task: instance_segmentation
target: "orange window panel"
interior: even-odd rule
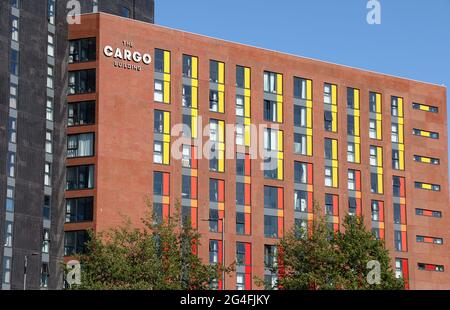
[[[245,176],[250,176],[251,174],[251,165],[250,156],[249,154],[245,154],[244,166],[244,170]]]
[[[313,213],[313,194],[312,192],[308,192],[308,209],[307,207],[308,213]]]
[[[384,221],[384,203],[383,201],[379,201],[379,215],[380,221]]]
[[[402,251],[406,252],[408,251],[407,246],[407,233],[406,231],[402,231],[401,233],[402,237]]]
[[[314,184],[313,183],[313,164],[309,163],[308,162],[307,169],[307,183],[310,185]]]
[[[193,229],[197,229],[197,208],[191,208],[191,224]]]
[[[361,171],[357,170],[355,170],[355,185],[356,191],[361,191]]]
[[[168,173],[163,173],[163,196],[169,196],[170,194],[170,174]]]
[[[406,205],[402,204],[401,206],[400,204],[400,214],[401,224],[406,224]]]
[[[192,169],[196,169],[198,168],[197,157],[198,159],[197,154],[197,148],[196,146],[192,146],[191,149],[191,167]]]
[[[246,213],[245,216],[245,221],[244,226],[245,234],[247,235],[251,235],[251,215],[250,213]]]
[[[224,180],[218,180],[218,201],[220,202],[224,202],[224,197],[225,193],[224,188]]]
[[[338,197],[337,195],[333,195],[333,214],[334,216],[338,216],[339,214],[339,206]]]
[[[197,199],[197,177],[193,176],[191,176],[191,195],[192,199]]]
[[[406,193],[405,188],[405,178],[401,177],[400,178],[400,197],[404,197],[403,198],[407,195],[404,194]]]
[[[249,184],[244,184],[244,195],[245,193],[244,200],[244,204],[247,206],[251,205],[251,185]]]
[[[278,209],[281,209],[285,208],[283,206],[283,199],[284,201],[283,194],[283,188],[278,188]]]

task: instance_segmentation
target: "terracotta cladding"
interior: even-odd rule
[[[86,64],[70,65],[69,70],[97,67],[97,95],[69,96],[69,102],[85,99],[97,99],[96,144],[96,155],[94,159],[68,160],[69,165],[81,162],[92,162],[96,164],[95,187],[96,205],[93,226],[96,230],[103,230],[120,224],[126,214],[137,226],[145,211],[145,200],[153,195],[153,171],[170,172],[170,206],[181,200],[181,162],[171,158],[168,166],[153,164],[153,109],[171,111],[171,125],[182,123],[182,54],[193,55],[199,58],[199,98],[198,111],[205,125],[210,118],[224,120],[226,124],[235,124],[235,67],[239,65],[251,68],[251,120],[253,124],[264,124],[263,109],[263,71],[271,71],[283,74],[283,123],[279,125],[284,134],[284,181],[265,179],[260,167],[261,159],[252,160],[251,175],[252,234],[248,236],[236,235],[235,213],[236,160],[225,160],[225,173],[210,172],[208,159],[198,160],[198,228],[203,237],[198,254],[207,261],[209,239],[221,240],[221,233],[209,233],[208,228],[209,208],[208,184],[210,178],[225,180],[225,260],[230,263],[236,259],[235,242],[251,242],[252,274],[260,277],[264,276],[264,244],[275,244],[277,240],[264,237],[264,184],[284,188],[284,230],[288,231],[294,222],[294,161],[313,163],[313,177],[314,199],[323,206],[326,192],[338,196],[340,223],[348,210],[347,169],[361,170],[362,214],[370,226],[370,203],[372,199],[384,202],[385,240],[393,258],[408,258],[410,289],[441,289],[450,287],[450,272],[426,272],[418,270],[417,263],[424,262],[449,266],[448,229],[447,209],[448,205],[447,117],[445,88],[438,86],[375,73],[237,44],[104,14],[83,15],[81,24],[71,26],[69,38],[97,37],[98,61]],[[103,55],[103,46],[121,47],[124,40],[133,43],[133,50],[153,55],[155,48],[171,51],[171,104],[153,102],[154,65],[143,66],[140,72],[116,68],[113,64],[114,60]],[[294,155],[293,144],[293,76],[311,79],[313,83],[313,157]],[[361,164],[347,163],[347,118],[346,101],[347,87],[359,89],[361,97]],[[406,178],[407,234],[408,252],[394,252],[394,235],[392,181],[393,175]],[[390,96],[402,97],[404,102],[405,171],[392,170],[391,116]],[[209,112],[209,63],[210,59],[225,62],[225,114]],[[324,188],[324,137],[338,139],[339,188]],[[324,132],[324,115],[323,86],[324,82],[337,84],[338,100],[338,133]],[[370,179],[369,149],[371,145],[383,147],[384,195],[371,194]],[[369,91],[382,93],[382,141],[369,139]],[[443,211],[443,218],[439,219],[415,215],[415,207]],[[439,141],[411,135],[414,128],[440,132]],[[444,245],[416,243],[416,235],[436,236],[444,239]],[[441,185],[441,192],[414,189],[414,180]],[[413,161],[414,154],[441,159],[440,165],[429,165]],[[439,107],[439,113],[412,110],[413,101]],[[235,289],[235,276],[229,276],[226,283],[226,288]],[[71,229],[76,229],[78,224],[72,224]],[[67,193],[72,197],[78,193]]]

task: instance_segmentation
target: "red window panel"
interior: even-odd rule
[[[334,223],[333,225],[333,229],[336,234],[339,230],[339,223]]]
[[[356,216],[361,216],[362,212],[362,209],[361,198],[356,198]]]
[[[283,261],[284,257],[284,252],[282,247],[281,246],[277,246],[278,258],[277,257],[278,263],[278,275],[279,279],[282,279],[284,277],[285,273],[285,269]]]
[[[339,214],[339,206],[338,197],[337,195],[333,195],[333,214],[334,216],[338,216]]]
[[[406,217],[406,205],[402,204],[401,206],[400,204],[400,216],[401,224],[405,225],[407,224]]]
[[[379,217],[380,221],[384,221],[384,203],[383,201],[379,201],[378,203],[379,209]]]
[[[379,235],[381,240],[384,240],[385,238],[385,230],[381,228],[379,230]]]
[[[223,224],[222,222],[224,218],[224,212],[223,210],[219,210],[218,213],[218,218],[219,216],[218,223],[218,232],[221,233],[222,231]]]
[[[278,238],[283,238],[284,236],[284,228],[283,230],[284,222],[284,218],[282,217],[278,217]]]
[[[245,154],[244,169],[245,176],[250,176],[251,174],[251,165],[250,156],[249,154]]]
[[[402,237],[402,250],[403,252],[407,252],[408,251],[407,244],[407,233],[406,231],[402,231],[401,233]]]
[[[163,173],[163,196],[169,196],[170,194],[170,174],[168,173]]]
[[[403,277],[405,284],[405,289],[409,289],[409,277],[408,260],[406,259],[402,259],[402,269]]]
[[[307,207],[308,213],[313,213],[313,192],[308,192],[308,205]]]
[[[282,209],[284,208],[283,205],[284,197],[283,192],[283,188],[278,188],[278,209]]]
[[[433,211],[429,210],[423,210],[423,215],[426,216],[432,216],[433,215]]]
[[[399,178],[400,180],[400,197],[406,197],[405,184],[405,178],[401,177]]]
[[[191,224],[193,229],[197,229],[198,228],[197,225],[197,208],[191,208]]]
[[[313,164],[309,163],[307,165],[307,184],[312,185],[313,183]]]
[[[251,235],[251,215],[250,213],[246,213],[245,216],[245,221],[244,226],[245,224],[244,228],[246,236],[247,235]]]
[[[436,269],[436,265],[432,264],[425,264],[425,270],[428,271],[435,271]]]
[[[198,165],[197,154],[197,148],[196,146],[192,146],[191,149],[191,168],[193,169],[197,169]]]
[[[197,199],[197,177],[193,176],[191,178],[191,195],[192,199]]]
[[[218,202],[224,202],[224,197],[225,193],[224,186],[224,180],[218,180]]]
[[[356,191],[361,191],[361,171],[357,170],[355,170],[355,187]]]
[[[162,209],[162,217],[164,220],[168,220],[169,218],[169,204],[163,204]]]
[[[251,205],[251,185],[249,184],[245,184],[244,187],[244,204],[247,206]]]
[[[192,254],[197,255],[198,253],[198,245],[196,240],[193,240],[192,243],[191,248]]]
[[[429,243],[433,243],[434,242],[434,238],[430,237],[424,237],[424,242]]]

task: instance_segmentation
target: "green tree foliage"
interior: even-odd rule
[[[182,225],[178,215],[158,224],[149,217],[142,220],[143,228],[138,229],[132,228],[130,222],[126,221],[123,226],[95,234],[90,231],[90,239],[86,245],[86,253],[77,257],[81,264],[81,285],[72,285],[71,289],[108,290],[194,290],[209,289],[209,285],[213,279],[218,279],[222,276],[220,266],[204,264],[192,250],[194,245],[199,245],[199,234],[191,228],[190,224]]]
[[[315,212],[315,218],[308,232],[300,228],[295,228],[279,243],[278,266],[271,271],[279,274],[278,287],[282,289],[293,290],[326,290],[341,289],[346,290],[397,289],[403,289],[404,285],[403,280],[396,279],[390,264],[391,259],[388,252],[384,247],[383,241],[377,240],[371,232],[366,230],[363,218],[347,215],[343,224],[343,232],[334,233],[329,231],[324,217]],[[375,261],[373,265],[367,264],[371,261]],[[375,270],[379,267],[379,272]]]

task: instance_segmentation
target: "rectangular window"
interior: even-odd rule
[[[241,88],[247,88],[245,84],[245,67],[241,66],[236,66],[236,87]]]
[[[164,50],[160,49],[155,49],[155,56],[154,60],[155,68],[155,72],[159,72],[164,73]]]
[[[236,95],[236,116],[244,117],[245,107],[245,100],[244,96],[240,95]]]
[[[424,137],[427,137],[433,139],[439,139],[439,133],[435,132],[428,131],[414,128],[413,131],[413,135]]]
[[[239,235],[244,235],[245,233],[245,213],[241,212],[236,212],[236,233]]]
[[[47,98],[46,107],[46,120],[49,121],[53,121],[53,99],[51,98]]]
[[[91,61],[95,61],[97,58],[97,45],[96,38],[82,38],[84,39],[70,40],[69,43],[69,63],[74,63]]]
[[[377,139],[377,121],[373,119],[370,119],[369,122],[369,137],[372,139]]]
[[[19,74],[19,52],[13,49],[11,49],[10,62],[10,74],[18,76]]]
[[[47,0],[47,15],[48,23],[52,25],[55,25],[55,17],[56,13],[55,0]]]
[[[16,144],[17,142],[17,119],[13,117],[9,117],[8,122],[8,139],[10,143]]]
[[[84,101],[82,102],[68,103],[68,127],[77,126],[90,125],[95,124],[95,113],[96,115],[95,107],[96,109],[95,101]]]
[[[443,239],[441,238],[433,237],[421,236],[417,235],[416,237],[416,241],[419,243],[429,243],[438,245],[442,245],[443,243]]]
[[[159,141],[154,141],[154,154],[153,159],[154,163],[161,164],[163,163],[163,142]]]
[[[371,215],[372,221],[376,222],[380,221],[384,221],[383,211],[383,205],[381,201],[372,200],[371,203]]]
[[[10,86],[10,92],[9,105],[11,109],[17,109],[17,102],[18,90],[18,86],[15,84],[11,83]]]
[[[398,117],[399,115],[399,105],[398,98],[393,96],[392,98],[391,96],[391,115],[395,117]]]
[[[182,105],[185,107],[192,107],[192,87],[188,85],[183,85],[182,92]]]
[[[10,248],[12,247],[13,241],[13,222],[7,221],[6,220],[5,227],[5,239],[4,246]]]
[[[185,168],[191,168],[192,164],[192,146],[190,145],[183,145],[182,148],[182,166]]]
[[[75,190],[94,189],[94,165],[83,165],[81,166],[75,166],[67,167],[67,181],[66,190]]]
[[[275,245],[264,245],[264,265],[266,269],[271,269],[277,267],[277,259],[278,261],[277,254],[277,246]]]
[[[436,184],[425,183],[421,182],[414,182],[415,186],[415,188],[428,190],[435,191],[440,191],[440,185]]]
[[[268,100],[264,100],[264,120],[273,122],[277,122],[277,102],[275,101]]]
[[[14,191],[15,193],[14,187],[9,186],[7,187],[6,204],[6,211],[10,212],[14,212]]]
[[[294,126],[305,128],[307,127],[307,108],[302,106],[294,105]]]
[[[355,117],[352,115],[347,115],[347,134],[352,136],[355,135]]]
[[[155,79],[154,84],[154,101],[157,102],[163,102],[164,100],[164,81]]]
[[[326,166],[325,169],[325,186],[330,187],[334,186],[333,185],[333,171],[332,167]]]
[[[264,215],[264,236],[267,238],[278,238],[278,217],[276,216]]]
[[[19,19],[15,16],[11,16],[11,40],[17,42],[19,41]]]
[[[294,152],[297,154],[306,156],[307,154],[307,136],[303,134],[295,133],[294,134]]]
[[[6,284],[10,284],[11,278],[11,270],[12,266],[11,265],[11,260],[13,260],[9,257],[4,257],[3,260],[3,283]]]
[[[210,240],[209,245],[209,263],[212,264],[218,264],[219,262],[219,241],[217,240]]]
[[[52,131],[48,130],[46,132],[45,149],[46,153],[48,154],[52,154],[53,145],[52,138]]]
[[[66,212],[65,223],[72,223],[89,222],[93,220],[93,204],[94,200],[93,197],[79,197],[81,198],[66,199]]]
[[[55,56],[54,51],[54,35],[50,34],[48,34],[47,51],[47,55],[51,57],[53,57]]]
[[[294,97],[298,99],[305,100],[307,100],[307,80],[302,78],[294,77]]]
[[[44,185],[47,186],[51,186],[52,176],[52,170],[51,163],[45,163],[44,170]]]
[[[294,193],[294,210],[298,212],[308,212],[308,192],[299,190],[295,190]]]
[[[49,218],[50,220],[51,206],[51,196],[48,195],[44,195],[43,213],[43,218],[48,220]]]
[[[83,230],[79,231],[67,231],[65,232],[64,243],[64,256],[72,256],[76,254],[80,254],[85,253],[86,249],[85,243],[88,241],[88,235],[87,231]]]
[[[49,253],[50,241],[50,233],[49,229],[43,229],[42,246],[42,253],[44,253],[48,254]]]
[[[377,173],[372,173],[370,174],[371,180],[371,192],[374,193],[379,193],[378,175]]]
[[[399,125],[396,123],[392,123],[391,128],[391,142],[395,143],[399,143]]]
[[[428,264],[422,263],[418,263],[418,269],[424,271],[431,271],[440,272],[444,272],[444,266],[442,265]]]
[[[185,199],[191,199],[192,197],[192,176],[182,175],[182,198]]]
[[[273,209],[278,209],[278,192],[279,188],[275,187],[268,186],[264,186],[264,208]]]
[[[356,190],[356,171],[351,169],[349,169],[348,172],[348,190]]]
[[[49,264],[47,263],[42,263],[41,267],[40,280],[40,287],[43,288],[47,288],[48,286],[48,280],[50,275],[49,272]]]
[[[337,203],[337,196],[335,195],[329,194],[325,194],[325,214],[331,216],[338,216],[338,208],[336,204],[335,206],[335,199]]]
[[[332,85],[328,83],[325,83],[324,86],[324,103],[328,104],[332,104]]]
[[[417,103],[413,103],[412,105],[414,110],[420,110],[434,113],[438,113],[439,110],[438,107],[428,105]]]
[[[395,230],[394,232],[394,236],[395,250],[398,251],[403,251],[402,246],[403,241],[402,240],[402,232],[400,231]]]
[[[418,208],[416,208],[416,215],[421,216],[426,216],[431,217],[440,218],[442,217],[442,213],[441,211],[429,210]]]
[[[129,8],[124,6],[122,6],[121,9],[120,14],[122,17],[129,18],[131,17],[131,12]]]
[[[15,153],[9,152],[8,155],[8,160],[7,164],[8,174],[9,177],[14,178],[15,176],[15,167],[16,157]]]
[[[86,70],[73,71],[69,72],[69,95],[77,94],[92,93],[96,91],[96,69],[88,69]]]
[[[10,3],[11,1],[11,6],[14,8],[19,9],[19,0],[11,0]]]
[[[277,83],[277,74],[272,72],[269,72],[265,71],[264,74],[264,92],[271,93],[277,93],[278,86]]]
[[[414,155],[414,161],[422,163],[432,164],[435,165],[439,165],[440,163],[440,159],[436,158],[426,157],[427,156]]]
[[[355,143],[353,142],[348,142],[347,145],[347,161],[351,163],[354,163],[355,161]]]
[[[54,81],[54,70],[53,66],[48,66],[47,69],[47,88],[53,89]]]
[[[324,114],[324,129],[327,131],[333,131],[332,129],[333,119],[333,115],[331,111],[325,111]]]
[[[67,157],[70,158],[83,157],[87,157],[94,156],[94,146],[95,142],[94,133],[84,133],[82,134],[68,135],[67,144]]]
[[[333,156],[333,139],[325,138],[324,145],[324,152],[325,150],[324,158],[328,160],[330,160],[334,159]]]

